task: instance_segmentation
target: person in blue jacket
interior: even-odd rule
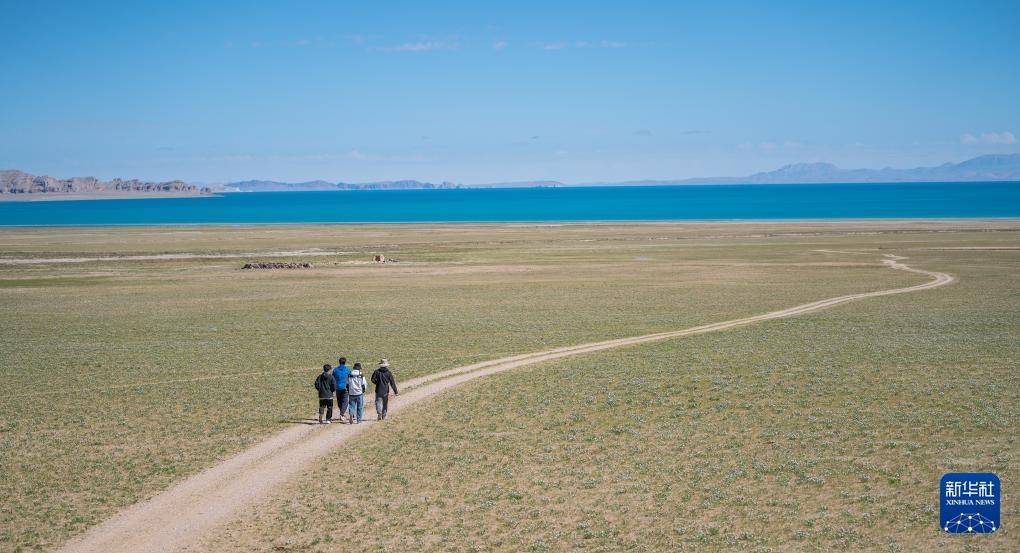
[[[333,370],[333,375],[336,382],[336,402],[339,413],[339,419],[341,423],[345,422],[344,416],[348,413],[349,401],[347,382],[350,369],[346,364],[347,360],[344,356],[338,359],[338,364]]]

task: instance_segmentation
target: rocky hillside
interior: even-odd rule
[[[845,182],[849,183],[866,182],[932,182],[955,181],[963,182],[980,181],[1013,181],[1020,180],[1020,154],[1008,154],[1004,155],[986,155],[970,159],[959,163],[946,163],[938,166],[907,169],[842,169],[828,163],[804,163],[788,165],[774,171],[754,174],[743,180],[749,183],[804,183]]]
[[[109,181],[101,181],[93,177],[76,177],[68,179],[59,179],[48,176],[37,176],[17,170],[0,170],[0,194],[98,194],[121,193],[211,193],[211,189],[198,187],[178,180],[165,182],[147,182],[134,179],[130,180],[116,179]]]

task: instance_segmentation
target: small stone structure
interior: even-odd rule
[[[242,267],[243,270],[282,269],[303,269],[312,268],[312,264],[305,262],[263,262],[261,263],[245,263]]]

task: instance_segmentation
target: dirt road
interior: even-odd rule
[[[240,514],[243,509],[267,497],[275,488],[288,480],[308,464],[359,433],[372,430],[374,422],[358,425],[301,425],[290,428],[245,451],[183,481],[164,492],[130,507],[65,545],[60,551],[72,552],[158,552],[188,550],[204,535],[218,525]],[[498,359],[461,367],[415,379],[404,383],[404,393],[390,403],[391,414],[396,414],[421,400],[473,379],[527,365],[607,349],[717,331],[768,320],[794,316],[827,308],[855,300],[931,289],[953,282],[954,278],[948,274],[912,268],[900,263],[897,256],[887,256],[883,263],[891,268],[930,276],[931,280],[915,286],[841,296],[817,301],[774,312],[679,330],[585,344]]]

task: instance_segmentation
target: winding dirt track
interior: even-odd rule
[[[359,425],[301,425],[290,428],[249,449],[183,481],[168,490],[128,508],[65,545],[60,551],[108,553],[113,552],[158,552],[186,550],[214,527],[240,514],[242,510],[261,500],[307,465],[357,434],[371,430],[373,422]],[[717,331],[768,320],[794,316],[827,308],[855,300],[931,289],[954,282],[954,277],[944,273],[911,268],[899,262],[896,256],[888,256],[883,262],[890,268],[931,276],[933,280],[914,286],[841,296],[809,303],[774,312],[679,330],[585,344],[498,359],[457,368],[408,381],[399,399],[390,403],[391,412],[398,412],[421,400],[473,379],[527,365],[607,349]]]

